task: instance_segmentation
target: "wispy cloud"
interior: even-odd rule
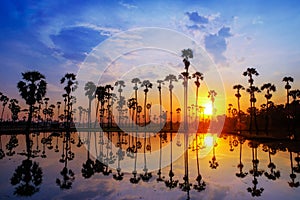
[[[120,0],[119,4],[124,7],[128,9],[136,9],[139,8],[135,5],[121,1]]]

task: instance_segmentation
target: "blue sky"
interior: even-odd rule
[[[0,41],[0,91],[11,97],[19,97],[16,85],[21,77],[21,72],[35,69],[46,75],[49,86],[48,96],[56,97],[61,94],[62,88],[59,83],[60,78],[67,72],[77,73],[80,65],[84,60],[87,54],[100,43],[113,36],[123,31],[141,27],[155,27],[166,28],[177,31],[190,37],[198,43],[211,57],[217,66],[227,89],[236,83],[248,84],[246,78],[241,76],[242,72],[248,67],[255,66],[262,76],[257,78],[257,84],[259,85],[265,82],[273,82],[277,85],[278,91],[282,92],[284,87],[281,78],[288,75],[295,77],[294,87],[300,88],[300,72],[299,68],[300,62],[300,41],[298,37],[300,28],[300,2],[295,0],[281,1],[193,1],[93,1],[84,2],[67,0],[61,1],[39,1],[3,0],[0,9],[0,24],[1,28]],[[284,101],[284,97],[277,95],[278,101]]]

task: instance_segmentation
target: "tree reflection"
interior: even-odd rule
[[[173,180],[174,175],[173,168],[173,151],[172,144],[173,146],[172,136],[172,132],[170,132],[170,167],[169,176],[169,180],[166,180],[165,183],[166,187],[167,187],[171,189],[177,187],[178,181],[179,180]]]
[[[56,184],[61,188],[59,189],[70,189],[72,188],[72,184],[75,179],[75,175],[73,171],[70,169],[68,169],[68,162],[69,160],[73,160],[74,156],[74,153],[71,152],[70,133],[68,132],[64,134],[63,138],[62,153],[62,157],[59,161],[62,163],[64,163],[64,166],[61,172],[60,173],[62,177],[61,181],[58,177],[56,180]]]
[[[297,174],[294,174],[293,160],[292,153],[290,150],[290,160],[291,172],[290,176],[291,180],[292,181],[288,182],[289,186],[293,188],[294,187],[296,188],[300,186],[298,185],[300,185],[298,181],[296,182],[295,183],[296,175]]]
[[[199,150],[200,146],[198,142],[198,133],[196,133],[196,152],[197,168],[197,174],[198,174],[196,179],[197,183],[197,184],[194,185],[194,189],[198,191],[199,192],[205,190],[206,186],[206,184],[202,179],[202,175],[200,173],[199,155]]]
[[[214,139],[213,150],[213,156],[211,161],[209,161],[210,167],[212,169],[218,169],[216,168],[220,165],[219,164],[217,161],[215,153],[215,148],[217,145],[217,144]]]
[[[5,154],[8,156],[13,156],[15,153],[14,149],[18,146],[18,140],[16,135],[11,135],[10,138],[9,142],[6,144],[6,149],[9,151]]]
[[[249,145],[252,149],[252,167],[254,167],[250,170],[250,174],[254,175],[253,176],[253,179],[252,184],[253,182],[253,187],[248,187],[247,190],[253,197],[256,196],[261,196],[261,195],[264,190],[264,188],[257,188],[258,182],[257,177],[261,176],[263,173],[263,171],[262,170],[258,170],[258,166],[259,162],[257,155],[257,151],[258,143],[252,141],[248,143],[250,144]]]
[[[31,148],[32,144],[28,133],[27,135],[26,133],[26,153],[22,153],[21,155],[25,155],[27,158],[23,160],[21,165],[17,167],[10,181],[12,185],[17,185],[15,188],[14,194],[20,196],[31,196],[35,193],[39,191],[39,186],[42,182],[42,179],[43,173],[41,168],[37,162],[30,160],[33,157]]]
[[[239,169],[239,173],[236,173],[236,176],[240,178],[242,178],[246,177],[248,173],[247,172],[243,172],[243,168],[244,166],[242,162],[242,151],[244,140],[241,138],[239,138],[240,148],[239,160],[239,164],[237,166]]]
[[[278,169],[276,172],[275,168],[276,170],[276,165],[272,162],[271,155],[275,155],[276,153],[276,149],[273,149],[269,147],[267,147],[268,149],[269,161],[268,167],[270,170],[270,172],[265,172],[264,174],[268,179],[273,180],[279,179],[280,175],[280,171]]]
[[[121,134],[122,133],[118,132],[118,144],[119,148],[117,152],[118,161],[117,166],[117,174],[114,174],[113,177],[114,179],[119,181],[123,180],[124,173],[121,172],[120,161],[124,159],[125,153],[122,149]]]
[[[87,147],[87,158],[86,162],[82,164],[82,168],[81,173],[82,171],[82,176],[87,179],[93,176],[94,174],[94,162],[95,161],[91,160],[90,155],[90,144],[91,136],[91,132],[88,132],[88,136],[86,141]]]
[[[5,154],[2,148],[2,135],[0,135],[0,159],[3,159],[5,156]]]

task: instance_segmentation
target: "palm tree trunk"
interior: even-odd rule
[[[266,110],[266,118],[265,131],[268,136],[269,119],[269,109],[268,105],[269,101],[267,99]]]
[[[172,118],[172,90],[170,90],[170,131],[172,132],[173,127],[172,126],[173,121]]]
[[[89,105],[88,118],[88,128],[91,128],[91,101],[89,98]]]
[[[239,131],[241,131],[241,118],[240,105],[240,98],[238,98],[238,111],[239,125]]]
[[[5,104],[2,109],[1,119],[1,123],[3,121],[3,117],[5,106]]]
[[[97,102],[96,109],[96,113],[94,125],[94,129],[96,126],[98,117],[99,103],[99,99]]]

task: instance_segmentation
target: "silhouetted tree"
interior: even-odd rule
[[[45,76],[40,73],[36,71],[30,71],[28,72],[22,73],[22,77],[24,81],[20,81],[17,86],[19,90],[21,97],[25,100],[27,105],[29,105],[29,110],[27,124],[26,128],[27,132],[29,132],[31,124],[34,107],[35,103],[41,101],[44,96],[45,97],[47,84],[45,80]]]
[[[245,90],[245,89],[242,85],[238,84],[236,85],[235,86],[234,84],[233,89],[236,89],[237,91],[235,95],[237,97],[238,107],[238,114],[239,126],[239,130],[241,130],[241,116],[240,101],[241,96],[240,92],[241,90]]]
[[[252,130],[252,120],[254,116],[254,119],[256,127],[256,131],[258,131],[256,118],[256,114],[255,109],[253,112],[253,108],[255,107],[256,98],[255,97],[255,92],[257,92],[260,90],[257,87],[253,86],[254,82],[253,76],[258,76],[259,74],[255,68],[247,68],[247,70],[243,72],[243,75],[249,77],[248,81],[249,85],[249,89],[248,87],[247,92],[249,92],[250,96],[250,106],[251,110],[250,117],[250,133]]]
[[[2,102],[2,107],[3,105],[2,110],[1,117],[0,121],[2,122],[3,121],[3,117],[4,111],[6,106],[9,101],[9,98],[6,96],[2,94],[0,97],[0,101]]]
[[[180,74],[183,76],[184,96],[184,133],[185,131],[184,138],[184,151],[185,173],[183,180],[184,180],[184,183],[180,184],[180,188],[184,191],[187,191],[188,195],[188,199],[189,197],[190,184],[189,182],[188,163],[188,117],[187,113],[188,107],[187,109],[188,99],[188,80],[190,79],[189,70],[190,63],[189,58],[193,58],[193,51],[190,49],[185,49],[181,51],[183,59],[184,66],[185,71]]]
[[[95,97],[96,85],[92,82],[90,81],[86,83],[84,88],[85,92],[85,94],[88,98],[88,104],[89,108],[88,115],[88,127],[91,128],[91,103]]]
[[[266,119],[265,130],[268,135],[269,118],[269,108],[270,100],[272,97],[272,93],[270,92],[274,92],[276,91],[276,87],[275,85],[270,83],[266,83],[265,85],[264,83],[262,87],[261,85],[261,90],[266,90],[265,99],[266,97]]]
[[[10,102],[9,106],[8,106],[10,110],[12,115],[11,117],[13,122],[16,122],[14,121],[18,120],[18,115],[20,111],[20,106],[18,104],[18,100],[16,99],[11,99]]]
[[[71,114],[71,103],[72,97],[71,92],[73,92],[77,89],[78,83],[76,80],[76,75],[72,73],[67,73],[61,78],[60,83],[62,84],[66,83],[64,90],[66,91],[65,100],[65,113],[67,125],[68,130],[70,128]]]

